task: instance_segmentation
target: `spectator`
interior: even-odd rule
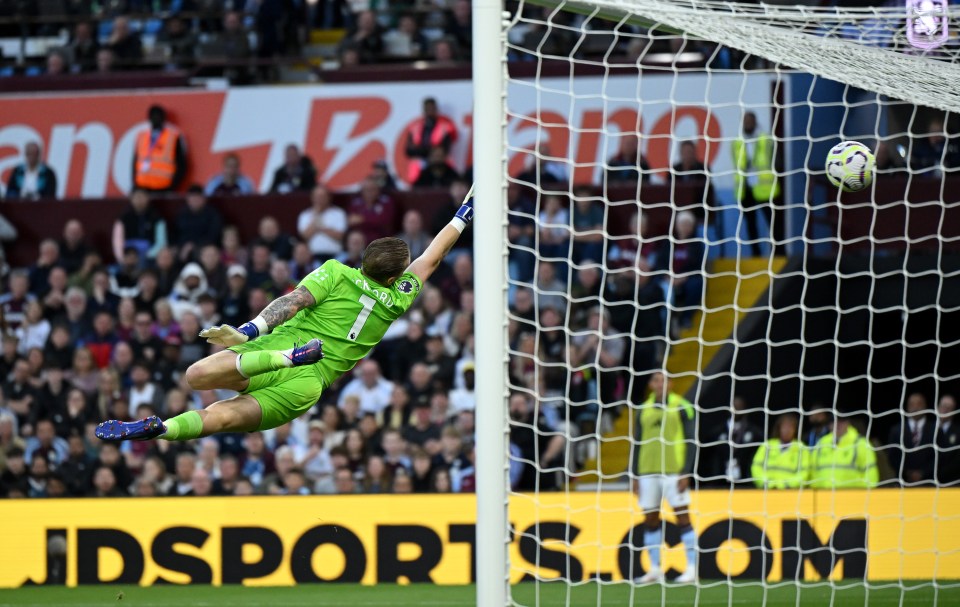
[[[241,479],[239,468],[239,462],[235,456],[228,453],[219,458],[218,474],[214,475],[211,493],[218,496],[233,495],[237,488]]]
[[[293,249],[293,256],[288,265],[291,278],[296,282],[300,281],[318,267],[318,265],[309,249],[308,245],[303,242],[297,242]]]
[[[258,235],[253,244],[266,246],[273,257],[285,261],[289,261],[292,256],[294,239],[292,237],[281,230],[279,222],[273,217],[268,215],[261,219],[258,226]]]
[[[179,213],[177,217],[177,243],[179,247],[179,256],[182,261],[196,258],[199,249],[209,245],[218,245],[222,237],[223,221],[221,213],[208,204],[202,187],[195,184],[188,189],[186,200],[186,205]]]
[[[361,59],[359,49],[351,41],[346,40],[342,41],[338,51],[339,64],[339,68],[342,69],[352,68],[361,65]]]
[[[394,178],[391,174],[386,161],[381,159],[376,161],[372,164],[370,177],[375,180],[380,187],[385,192],[393,192],[397,191],[397,186]]]
[[[272,300],[292,292],[296,288],[297,283],[291,279],[290,270],[288,263],[280,259],[276,259],[271,263],[270,278],[262,287],[266,292],[269,298]]]
[[[703,241],[695,235],[697,225],[695,216],[690,211],[682,211],[676,215],[674,230],[675,239],[670,243],[670,250],[658,256],[659,270],[667,273],[665,285],[672,296],[672,300],[677,310],[671,330],[674,334],[692,327],[694,313],[702,306],[704,295],[703,291],[704,285],[702,273],[706,252]]]
[[[59,242],[59,248],[61,256],[59,263],[66,270],[68,274],[75,274],[80,270],[85,259],[90,252],[90,248],[85,238],[83,225],[78,219],[70,219],[65,223],[62,238]]]
[[[550,141],[542,141],[537,144],[539,148],[528,151],[529,166],[523,173],[518,176],[518,180],[533,185],[542,183],[566,185],[570,181],[569,162],[566,158],[559,156],[553,156]]]
[[[347,468],[341,468],[336,470],[334,474],[335,488],[335,492],[338,494],[345,495],[354,494],[359,491],[352,472]]]
[[[233,84],[242,84],[250,81],[250,74],[247,67],[238,64],[252,56],[249,35],[244,29],[241,14],[236,11],[226,11],[223,17],[223,31],[216,35],[211,45],[206,49],[204,55],[221,57],[232,63],[224,71],[224,76]]]
[[[421,32],[415,15],[408,13],[400,14],[396,29],[391,30],[383,36],[383,41],[386,55],[390,57],[405,58],[413,60],[420,59],[426,54],[429,44],[426,38]]]
[[[734,175],[735,196],[741,207],[754,257],[762,255],[757,215],[762,213],[769,227],[774,251],[778,250],[778,243],[782,243],[784,231],[783,218],[779,212],[775,218],[771,207],[780,194],[780,184],[777,178],[776,169],[777,162],[775,146],[772,137],[758,129],[756,115],[752,112],[745,112],[742,125],[742,137],[733,142],[731,148],[734,166],[737,171]]]
[[[248,267],[247,284],[252,288],[261,288],[269,279],[271,260],[271,255],[269,247],[265,244],[256,242],[251,247],[250,263]]]
[[[123,259],[125,248],[132,247],[137,249],[141,256],[150,259],[156,258],[160,250],[167,246],[167,234],[166,223],[152,206],[146,190],[136,189],[130,196],[130,206],[114,223],[112,235],[112,245],[115,258],[118,262]]]
[[[846,414],[836,414],[833,425],[833,431],[825,435],[818,441],[811,458],[811,486],[816,489],[867,488],[875,487],[879,479],[876,456],[870,444],[852,425]]]
[[[170,304],[173,310],[174,317],[182,324],[182,317],[184,313],[189,312],[198,313],[198,305],[200,296],[209,292],[205,274],[199,264],[191,262],[185,265],[170,297]]]
[[[37,262],[31,267],[29,280],[30,284],[30,292],[40,297],[45,296],[49,288],[49,276],[52,269],[59,264],[60,258],[59,246],[55,240],[51,239],[43,239],[39,246],[39,253]]]
[[[920,393],[909,394],[905,407],[904,418],[900,425],[891,429],[887,443],[893,447],[888,452],[889,462],[900,485],[910,487],[935,481],[935,472],[936,454],[935,450],[936,434],[936,418],[929,410],[926,398]]]
[[[350,230],[358,230],[362,232],[367,243],[394,233],[396,206],[392,198],[383,193],[377,182],[368,177],[362,182],[360,192],[349,204],[347,221]]]
[[[31,461],[37,457],[43,459],[53,467],[57,467],[61,463],[67,460],[69,456],[69,447],[67,441],[56,435],[55,427],[52,421],[48,419],[41,419],[35,425],[35,436],[29,438],[26,442],[25,459]]]
[[[323,185],[317,185],[310,194],[310,201],[311,207],[303,211],[297,219],[297,231],[302,239],[306,240],[315,261],[320,264],[343,253],[343,236],[347,229],[347,214],[339,207],[334,206],[328,188]]]
[[[431,421],[431,407],[427,404],[414,404],[410,425],[404,429],[402,435],[404,440],[408,443],[423,449],[430,453],[430,449],[427,447],[429,443],[439,444],[440,436],[440,428]],[[416,473],[416,462],[414,459],[414,469]]]
[[[86,347],[80,346],[74,352],[72,363],[68,376],[71,385],[79,389],[88,397],[96,393],[100,382],[100,374],[96,359],[92,351]],[[113,350],[107,356],[108,359]]]
[[[615,334],[610,325],[610,312],[606,309],[598,305],[590,312],[585,332],[576,335],[571,339],[572,351],[569,362],[575,366],[596,364],[595,374],[598,382],[597,392],[602,402],[607,403],[614,401],[613,393],[619,373],[616,368],[620,366],[629,345],[626,338]]]
[[[470,189],[470,183],[461,177],[458,177],[451,182],[448,188],[448,207],[451,213],[455,213],[465,200]],[[467,226],[455,245],[454,250],[459,250],[472,251],[473,247],[473,231],[471,226]],[[434,213],[434,217],[431,229],[431,234],[437,234],[445,227],[447,223],[443,218],[447,215],[441,211]],[[418,255],[410,255],[415,259]]]
[[[878,173],[904,172],[906,168],[906,160],[903,155],[904,150],[902,146],[897,146],[891,141],[878,140],[877,147],[875,153],[875,165]]]
[[[51,323],[43,317],[43,308],[38,301],[34,300],[27,303],[22,324],[17,328],[15,334],[18,339],[18,353],[24,357],[30,350],[36,348],[41,349],[45,346],[51,330]]]
[[[93,478],[93,489],[87,493],[88,497],[109,497],[113,498],[127,496],[118,486],[116,477],[111,468],[105,466],[101,466],[96,469]]]
[[[535,255],[533,251],[535,238],[537,231],[536,218],[537,220],[536,207],[518,183],[510,182],[507,191],[508,213],[508,229],[510,278],[522,282],[530,282],[534,276]]]
[[[96,58],[96,72],[100,74],[110,73],[115,71],[116,61],[116,57],[113,51],[109,48],[102,48],[97,51]]]
[[[960,428],[955,422],[957,405],[955,399],[952,395],[946,394],[940,397],[937,409],[937,428],[936,432],[937,464],[937,471],[936,480],[940,486],[953,486],[960,482]]]
[[[4,276],[9,270],[9,266],[6,261],[6,253],[2,243],[5,242],[15,241],[18,235],[18,232],[11,222],[0,214],[0,276]],[[3,187],[0,187],[1,192]]]
[[[291,144],[286,147],[284,164],[276,170],[269,192],[280,194],[286,194],[297,191],[310,192],[316,185],[317,175],[312,161],[306,156],[302,154],[296,145]]]
[[[431,455],[420,447],[414,447],[411,451],[412,471],[410,477],[413,493],[429,493],[431,490],[431,482],[433,474],[432,459]]]
[[[544,420],[535,412],[533,403],[524,394],[515,393],[510,396],[509,403],[510,426],[509,435],[510,452],[514,455],[510,459],[510,473],[511,487],[517,491],[550,490],[557,487],[556,472],[562,460],[565,444],[563,436],[547,426]],[[536,466],[531,462],[537,462]]]
[[[706,458],[716,466],[710,475],[720,479],[724,479],[732,485],[747,487],[752,485],[750,476],[755,453],[762,438],[762,431],[750,420],[747,402],[742,396],[735,396],[732,403],[731,416],[716,435],[717,446],[712,457]],[[782,445],[790,445],[786,440]]]
[[[113,474],[116,485],[122,494],[126,495],[125,488],[130,486],[132,482],[132,476],[131,472],[119,450],[118,446],[114,442],[101,445],[98,458],[94,465],[95,468],[100,466],[108,468]]]
[[[228,225],[224,227],[221,245],[221,253],[225,264],[231,265],[235,264],[244,265],[248,262],[248,250],[241,245],[239,232],[236,226]]]
[[[618,154],[608,159],[605,174],[608,187],[614,184],[649,182],[652,171],[646,158],[642,153],[640,147],[640,133],[627,133],[623,135]]]
[[[710,186],[710,181],[706,168],[697,155],[696,142],[688,140],[681,142],[679,150],[679,160],[673,165],[671,174],[674,184],[687,184],[697,187],[698,191],[694,202],[689,208],[701,223],[707,221],[707,213],[711,211],[713,204],[713,192]]]
[[[6,187],[6,199],[11,200],[15,199],[34,200],[42,198],[56,198],[58,189],[56,173],[42,160],[40,143],[32,141],[24,145],[24,162],[15,165],[9,176]]]
[[[222,163],[222,172],[209,180],[204,191],[207,196],[231,196],[256,194],[255,188],[251,180],[241,173],[239,156],[232,152],[224,156]]]
[[[151,105],[148,111],[149,128],[144,130],[138,135],[132,168],[132,181],[135,188],[155,192],[165,192],[177,190],[185,175],[187,167],[186,147],[180,130],[167,122],[167,114],[164,108],[158,105]]]
[[[60,324],[55,324],[52,329],[49,341],[46,345],[44,352],[44,358],[47,363],[60,369],[68,369],[72,363],[74,352],[73,340],[71,340],[70,332],[66,325]]]
[[[442,146],[435,146],[430,149],[428,156],[427,162],[420,172],[417,179],[414,183],[414,187],[431,188],[439,188],[448,187],[461,176],[451,166],[448,159],[447,153]]]
[[[944,168],[951,169],[960,166],[960,146],[955,141],[954,137],[948,137],[942,118],[934,117],[929,121],[926,136],[922,138],[918,137],[910,154],[911,170],[925,172],[929,175],[939,176]]]
[[[8,287],[10,292],[0,295],[0,309],[7,331],[16,331],[24,321],[28,304],[36,299],[34,295],[29,292],[29,273],[25,270],[16,270],[11,273]]]
[[[161,411],[165,400],[163,390],[151,380],[152,370],[149,362],[142,359],[135,362],[131,369],[131,384],[129,392],[130,405],[131,409],[135,409],[144,404],[149,405],[154,411]]]
[[[156,40],[156,46],[160,48],[167,62],[168,69],[188,69],[193,67],[196,62],[196,54],[199,40],[182,17],[173,14],[166,21]]]
[[[541,309],[549,307],[558,310],[567,310],[567,287],[566,282],[559,279],[557,275],[557,266],[553,263],[544,261],[539,263],[539,271],[536,282],[536,308]]]
[[[416,259],[422,255],[433,238],[423,230],[423,218],[419,211],[415,209],[410,209],[404,214],[402,224],[402,231],[395,236],[404,242],[409,246],[411,259]]]
[[[93,28],[90,22],[86,21],[81,21],[75,24],[71,41],[66,48],[72,58],[72,62],[76,70],[85,73],[96,71],[97,61],[97,55],[100,49],[100,45],[93,33]]]
[[[566,205],[558,195],[551,194],[544,196],[543,209],[539,214],[540,231],[540,257],[547,258],[552,262],[557,262],[554,258],[566,258],[569,254],[569,243],[571,235],[570,224],[570,216]]]
[[[126,68],[137,67],[143,58],[143,49],[140,37],[131,31],[129,21],[126,17],[121,16],[114,18],[112,31],[107,44],[117,60]]]
[[[191,451],[182,451],[176,455],[174,473],[174,477],[168,491],[168,495],[175,496],[181,496],[188,495],[192,489],[192,482],[193,476],[197,469],[196,460],[196,455]]]
[[[464,387],[453,390],[450,393],[451,414],[458,415],[464,411],[473,411],[476,407],[475,380],[475,364],[471,361],[463,366]]]
[[[361,362],[354,378],[344,386],[340,393],[339,404],[342,408],[345,400],[351,396],[359,397],[361,411],[376,414],[387,406],[390,400],[394,384],[381,375],[379,366],[374,360],[368,359]]]
[[[5,493],[6,497],[26,497],[28,489],[28,478],[27,469],[22,448],[18,446],[13,446],[7,450],[5,467],[0,474],[0,488],[6,489]]]
[[[74,435],[68,439],[68,457],[58,466],[58,471],[66,481],[68,493],[72,496],[82,496],[87,494],[92,482],[94,461],[87,453],[86,446],[82,437]]]
[[[472,46],[472,13],[470,0],[456,0],[453,5],[452,9],[447,15],[446,22],[444,30],[446,35],[456,42],[458,48],[463,50],[464,54],[464,59],[470,59]]]
[[[574,202],[572,222],[573,230],[573,258],[576,263],[582,263],[586,260],[601,260],[603,256],[604,241],[606,237],[604,211],[604,207],[601,198],[593,196],[589,187],[578,186],[573,189]]]
[[[355,26],[349,31],[341,44],[341,48],[348,46],[358,52],[360,63],[376,63],[384,53],[384,45],[381,28],[377,22],[375,12],[367,10],[358,13]]]
[[[423,113],[421,117],[411,124],[406,133],[405,153],[409,161],[406,179],[408,183],[416,183],[420,173],[426,164],[431,148],[440,147],[449,155],[452,145],[456,142],[458,135],[457,128],[449,118],[440,115],[436,100],[432,98],[426,98],[423,102]]]
[[[227,286],[227,271],[220,259],[222,259],[219,248],[215,245],[205,245],[200,252],[199,258],[200,264],[206,276],[210,293],[218,297],[225,293]]]
[[[434,62],[440,64],[449,64],[454,63],[460,60],[460,50],[453,38],[447,36],[434,40],[432,47],[431,57]]]
[[[56,48],[48,52],[46,59],[46,64],[45,75],[50,76],[61,76],[69,73],[69,61],[66,53],[64,49]]]

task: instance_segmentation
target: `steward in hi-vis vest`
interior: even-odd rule
[[[156,192],[176,190],[181,182],[186,171],[186,154],[182,133],[174,126],[166,123],[166,112],[162,107],[154,105],[149,109],[148,116],[150,128],[143,130],[137,137],[133,165],[133,183],[135,188]]]
[[[752,477],[757,487],[776,489],[799,488],[806,485],[809,481],[810,463],[810,450],[797,439],[798,423],[796,416],[786,413],[778,418],[774,427],[773,437],[761,445],[755,454],[751,468]]]

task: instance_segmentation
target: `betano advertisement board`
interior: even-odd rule
[[[472,495],[385,496],[275,496],[215,498],[157,498],[46,500],[5,500],[0,503],[0,588],[36,583],[75,585],[114,582],[130,584],[191,583],[270,585],[328,582],[426,582],[463,585],[474,579],[475,501]],[[960,569],[960,515],[956,510],[960,489],[873,490],[869,491],[701,491],[693,494],[692,519],[700,539],[700,578],[838,580],[954,579]],[[646,554],[630,547],[642,544],[642,516],[634,496],[623,492],[511,495],[510,577],[514,583],[533,576],[582,580],[596,577],[615,581],[639,575],[647,565]],[[668,523],[664,556],[667,569],[683,570],[684,558],[675,527]]]
[[[0,96],[0,177],[4,181],[22,157],[22,147],[31,140],[42,143],[47,161],[58,175],[58,197],[103,197],[129,193],[136,136],[146,125],[147,108],[160,103],[186,137],[191,180],[204,182],[219,172],[223,156],[233,152],[241,158],[242,170],[262,191],[266,191],[289,143],[304,149],[317,165],[320,179],[335,189],[353,189],[369,172],[371,163],[384,158],[398,177],[406,176],[405,132],[420,115],[422,98],[435,96],[442,112],[459,127],[459,138],[452,155],[459,168],[472,165],[472,82],[462,80],[430,83],[386,83],[234,88],[222,91],[170,90]],[[533,159],[526,151],[539,141],[541,154],[568,159],[577,183],[599,179],[601,163],[618,149],[622,133],[642,133],[642,147],[654,170],[666,170],[676,159],[679,140],[694,139],[715,176],[715,187],[732,187],[729,139],[738,137],[743,111],[755,110],[761,130],[769,131],[774,75],[752,74],[696,74],[560,78],[511,82],[508,100],[510,169],[514,175]]]

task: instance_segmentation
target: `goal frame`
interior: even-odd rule
[[[476,462],[477,485],[476,562],[477,604],[485,606],[508,605],[510,600],[509,572],[508,483],[507,434],[507,298],[506,183],[504,179],[506,167],[506,137],[505,79],[506,31],[502,0],[473,0],[473,69],[474,113],[473,146],[476,216],[474,222],[475,311],[475,352],[478,363],[476,388],[477,396],[476,437],[478,456]]]

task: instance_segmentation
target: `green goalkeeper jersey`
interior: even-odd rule
[[[275,329],[274,334],[290,336],[301,344],[313,338],[322,339],[324,357],[315,367],[328,386],[344,373],[352,369],[381,340],[392,323],[410,308],[422,287],[420,279],[412,273],[404,273],[391,286],[384,286],[363,275],[360,270],[349,267],[335,260],[329,260],[306,276],[298,285],[306,288],[314,297],[316,305],[301,310],[291,319]]]

